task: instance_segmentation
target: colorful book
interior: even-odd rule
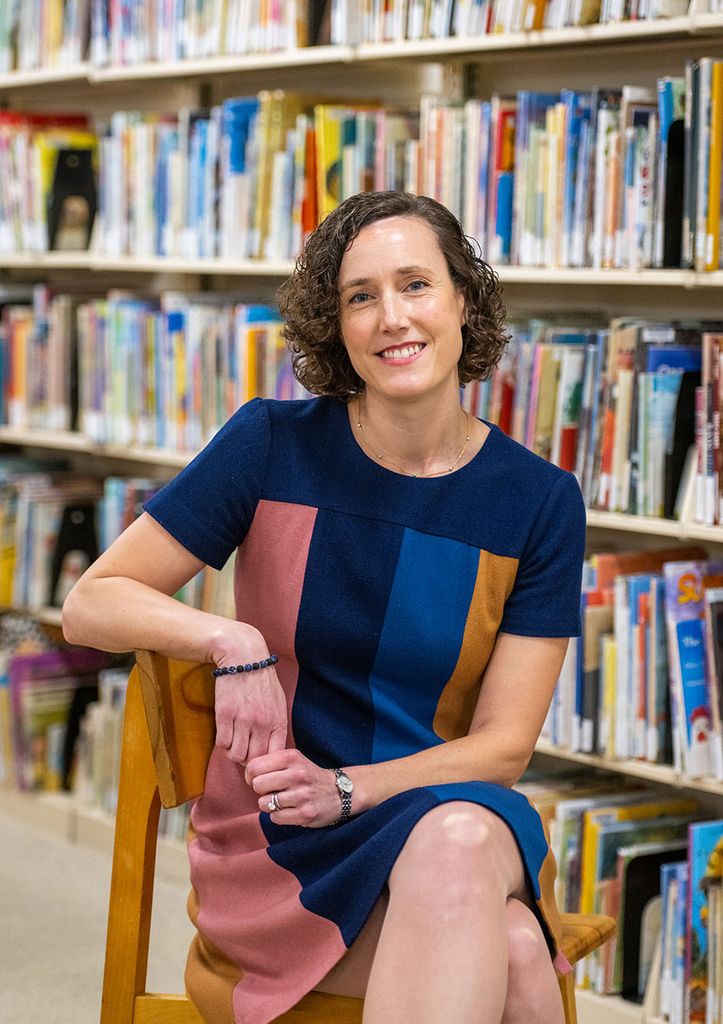
[[[689,827],[688,883],[686,910],[686,972],[687,990],[686,997],[687,1019],[691,1022],[709,1022],[716,1019],[720,1006],[714,1006],[714,989],[710,983],[710,975],[714,964],[710,956],[711,948],[715,949],[715,940],[712,936],[710,914],[712,889],[720,891],[723,881],[723,820],[692,823]]]

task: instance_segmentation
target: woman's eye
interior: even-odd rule
[[[360,304],[368,300],[370,297],[369,293],[359,292],[351,296],[349,300],[349,304]]]
[[[413,280],[408,286],[408,288],[414,291],[419,291],[423,289],[427,286],[426,282],[422,280]]]

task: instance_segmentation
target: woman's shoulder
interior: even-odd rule
[[[492,440],[500,463],[504,468],[506,478],[528,488],[533,487],[546,494],[563,480],[575,479],[573,474],[561,468],[507,435],[500,427],[488,424],[491,428],[487,443]]]
[[[328,419],[332,405],[337,404],[335,400],[325,397],[311,396],[307,398],[288,399],[256,398],[246,405],[256,405],[260,411],[262,408],[272,425],[307,427],[324,424]]]

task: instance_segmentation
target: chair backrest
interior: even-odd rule
[[[170,659],[154,652],[138,651],[136,655],[140,684],[150,737],[161,803],[165,808],[175,807],[199,796],[203,791],[206,767],[215,740],[214,683],[210,665]]]

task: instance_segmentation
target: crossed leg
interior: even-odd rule
[[[528,904],[530,900],[517,843],[507,825],[494,813],[468,802],[449,802],[424,815],[412,831],[390,874],[388,891],[377,904],[352,948],[316,988],[323,991],[365,998],[364,1024],[491,1024],[564,1024],[563,1008],[555,971],[540,927]]]

